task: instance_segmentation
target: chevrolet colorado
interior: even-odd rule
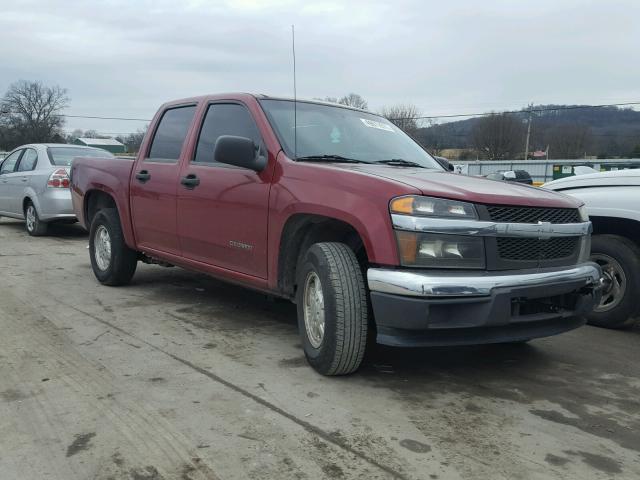
[[[392,346],[426,346],[525,341],[566,331],[584,324],[583,316],[599,301],[600,267],[588,261],[591,226],[580,201],[564,195],[530,187],[448,173],[421,147],[392,123],[374,114],[344,106],[247,94],[201,96],[167,103],[156,113],[136,159],[74,159],[70,185],[76,217],[90,231],[90,259],[96,278],[105,285],[121,285],[131,281],[138,261],[177,265],[295,301],[303,350],[310,364],[323,375],[349,374],[359,367],[370,339]]]

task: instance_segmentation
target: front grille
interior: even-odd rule
[[[580,222],[578,209],[562,208],[524,207],[498,206],[486,206],[490,219],[495,222],[516,223],[536,223],[540,222],[559,223],[576,223]]]
[[[536,238],[510,238],[502,237],[497,239],[498,254],[501,259],[505,260],[526,261],[539,261],[560,259],[570,257],[576,253],[579,246],[579,237],[564,237],[552,238],[548,240],[540,240]]]

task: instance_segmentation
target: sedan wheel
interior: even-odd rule
[[[33,232],[35,228],[36,222],[36,214],[35,207],[31,204],[27,207],[26,214],[26,227],[29,232]]]

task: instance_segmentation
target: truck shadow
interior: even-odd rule
[[[398,348],[374,346],[367,355],[359,371],[350,376],[323,378],[314,373],[307,364],[300,346],[295,305],[285,301],[274,301],[265,295],[176,268],[161,270],[154,266],[141,265],[129,290],[147,303],[162,305],[162,311],[204,344],[204,348],[212,348],[242,364],[255,368],[255,359],[264,362],[262,371],[288,378],[295,384],[310,382],[315,386],[309,395],[322,396],[322,386],[328,382],[356,395],[389,397],[400,406],[410,422],[428,437],[439,435],[446,439],[459,433],[466,438],[462,442],[492,444],[500,435],[499,421],[518,421],[523,414],[555,425],[561,429],[573,428],[640,453],[640,391],[634,370],[616,360],[604,347],[605,343],[596,348],[594,342],[629,344],[628,332],[610,332],[588,327],[547,339],[535,340],[528,344],[512,344],[437,348]],[[433,432],[436,425],[447,425],[450,430]],[[483,437],[482,431],[495,432],[489,437]],[[522,435],[532,435],[524,425]],[[521,406],[517,413],[512,413],[515,404]],[[341,401],[339,397],[332,397],[330,401]],[[490,418],[495,427],[486,425]]]
[[[513,344],[426,348],[395,348],[376,345],[368,353],[359,371],[350,376],[327,379],[317,378],[317,382],[340,382],[344,389],[353,389],[373,395],[381,389],[395,397],[418,428],[430,435],[432,431],[430,416],[446,416],[454,413],[460,428],[473,438],[473,422],[481,422],[488,412],[499,411],[513,403],[520,404],[535,417],[612,441],[624,448],[640,451],[639,389],[633,371],[607,359],[612,357],[605,351],[594,350],[593,342],[603,337],[629,344],[628,332],[603,332],[592,327],[584,327],[575,331],[547,339],[535,340],[528,344]],[[159,272],[156,267],[143,266],[136,275],[132,288],[138,289],[147,302],[157,302],[167,305],[166,313],[187,328],[210,330],[212,340],[217,343],[231,342],[229,356],[242,363],[256,352],[244,353],[247,343],[274,353],[268,369],[296,369],[294,378],[315,378],[300,349],[295,306],[287,301],[274,301],[265,295],[176,268]],[[290,355],[292,344],[300,353],[293,358],[279,358]]]
[[[203,329],[214,331],[251,332],[268,335],[299,344],[296,305],[286,300],[274,299],[264,294],[216,280],[210,277],[185,271],[179,268],[172,268],[159,272],[157,267],[142,266],[135,276],[132,284],[147,300],[177,305],[168,311],[170,316]],[[358,375],[363,378],[384,378],[392,374],[408,374],[427,377],[435,370],[464,373],[469,371],[470,366],[491,370],[497,366],[516,364],[521,368],[533,367],[544,369],[551,360],[534,344],[461,346],[453,347],[405,348],[388,347],[373,344]]]

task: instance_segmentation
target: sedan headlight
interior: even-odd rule
[[[393,199],[390,204],[390,211],[394,214],[400,214],[420,216],[427,216],[445,218],[472,219],[477,219],[478,217],[475,207],[472,203],[433,197],[419,196],[404,196]]]

